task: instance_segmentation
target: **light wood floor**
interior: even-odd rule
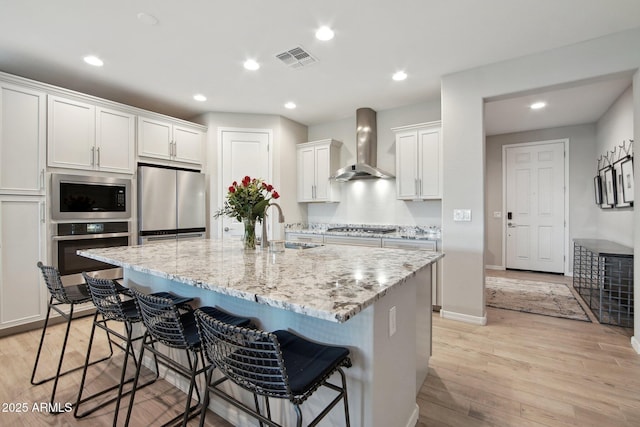
[[[463,427],[486,426],[587,426],[601,427],[640,426],[640,357],[630,346],[631,330],[612,326],[497,309],[487,308],[488,326],[476,326],[444,319],[433,316],[433,355],[431,359],[429,375],[419,394],[418,401],[420,412],[419,426],[458,426]],[[570,283],[571,279],[562,276],[504,272],[486,272],[493,275],[510,275],[518,278]]]
[[[420,410],[419,427],[530,426],[640,426],[640,357],[630,346],[631,330],[591,323],[488,308],[488,326],[476,326],[440,318],[438,312],[433,315],[433,354],[430,364],[430,373],[418,396]],[[47,402],[51,389],[50,385],[30,386],[29,379],[41,331],[32,331],[0,339],[0,404],[26,402],[31,407],[34,403]],[[184,394],[162,380],[140,391],[136,398],[132,426],[154,425],[170,418],[182,410]],[[114,407],[110,405],[82,420],[76,420],[71,413],[52,415],[31,411],[21,414],[0,412],[0,426],[111,426]],[[83,362],[92,318],[86,318],[74,323],[67,366]],[[61,379],[56,401],[63,403],[75,401],[80,375],[78,371]],[[93,386],[99,387],[117,375],[118,363],[109,363],[95,369],[101,374],[90,381]],[[209,411],[206,425],[216,427],[229,427],[228,423]],[[52,343],[63,332],[62,325],[56,325],[51,332]],[[128,399],[124,399],[120,415],[120,426],[124,420]],[[47,363],[43,368],[53,370],[53,363]],[[556,281],[563,276],[550,276],[550,280]],[[196,418],[189,425],[198,425]]]

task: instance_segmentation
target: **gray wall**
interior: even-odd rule
[[[340,203],[308,203],[308,222],[313,223],[398,224],[405,225],[440,226],[441,216],[441,201],[408,202],[396,200],[395,180],[362,180],[343,183]],[[440,99],[404,107],[377,112],[377,131],[378,135],[377,158],[377,166],[386,171],[395,174],[395,135],[390,128],[414,124],[440,120]],[[309,140],[318,140],[332,138],[341,141],[340,167],[356,162],[356,122],[355,111],[353,116],[342,120],[309,126]]]
[[[488,267],[504,268],[503,250],[504,234],[503,218],[493,218],[493,211],[503,211],[502,149],[504,145],[562,139],[569,140],[569,239],[578,238],[597,237],[596,222],[600,209],[594,204],[593,183],[596,167],[596,124],[584,124],[586,125],[571,126],[492,136],[486,138],[486,177],[485,181],[486,201],[486,242],[485,262]],[[571,271],[572,253],[567,254]]]
[[[635,71],[634,84],[640,80],[637,71],[640,66],[640,28],[577,44],[449,75],[442,77],[442,111],[444,154],[444,182],[442,227],[443,233],[443,249],[446,255],[443,260],[443,305],[441,316],[481,324],[486,322],[484,300],[485,228],[485,140],[483,124],[483,101],[488,98],[598,77],[630,70]],[[472,209],[472,222],[453,222],[453,210],[461,208]],[[634,120],[636,124],[640,121],[640,95],[634,90]],[[638,214],[634,214],[635,221],[640,222]]]
[[[620,96],[598,122],[596,130],[597,138],[596,156],[594,160],[608,153],[613,161],[617,160],[621,151],[620,145],[626,140],[633,139],[633,116],[634,112],[633,103],[633,91],[630,87]],[[597,217],[597,232],[595,237],[611,240],[624,245],[633,246],[634,233],[633,220],[634,208],[628,206],[627,208],[599,209]],[[606,165],[603,160],[601,167]],[[611,153],[615,150],[615,156]]]
[[[307,126],[280,116],[253,114],[223,113],[214,112],[198,117],[196,121],[208,127],[206,157],[206,171],[208,175],[210,192],[208,201],[209,211],[209,220],[208,227],[211,236],[216,236],[218,232],[218,221],[211,216],[222,204],[226,193],[219,190],[230,183],[219,183],[218,159],[219,147],[219,128],[238,128],[269,129],[273,131],[273,139],[272,143],[273,156],[272,183],[281,196],[278,202],[284,211],[286,222],[299,222],[306,219],[306,213],[305,206],[297,203],[296,188],[296,144],[307,140]],[[282,232],[278,223],[274,222],[273,236]]]

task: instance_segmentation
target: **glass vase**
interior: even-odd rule
[[[254,218],[243,218],[244,230],[244,237],[243,241],[245,250],[256,250],[256,231],[255,233],[256,219]]]

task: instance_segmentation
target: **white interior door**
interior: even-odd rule
[[[505,148],[506,184],[506,268],[560,273],[564,272],[565,247],[564,243],[565,205],[565,165],[564,142],[555,140],[554,142],[526,145]]]
[[[269,151],[270,131],[236,130],[222,130],[222,157],[220,191],[221,199],[220,204],[221,208],[228,191],[228,187],[235,181],[241,182],[245,175],[254,178],[260,178],[270,183]],[[244,225],[233,218],[223,217],[222,222],[222,237],[243,236]],[[257,235],[261,234],[259,229]]]

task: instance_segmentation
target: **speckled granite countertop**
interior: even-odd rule
[[[136,246],[83,250],[77,251],[80,255],[126,268],[209,290],[326,320],[343,323],[382,297],[390,288],[401,285],[418,271],[435,262],[444,255],[437,252],[329,245],[308,249],[288,249],[280,253],[272,253],[266,250],[244,251],[241,242],[236,240],[204,239],[158,243]]]
[[[356,237],[381,238],[409,239],[418,240],[440,240],[440,235],[435,233],[418,233],[414,234],[403,231],[399,231],[383,233],[352,231],[337,231],[303,228],[299,228],[297,229],[287,229],[286,233],[299,233],[303,234],[326,235]]]

